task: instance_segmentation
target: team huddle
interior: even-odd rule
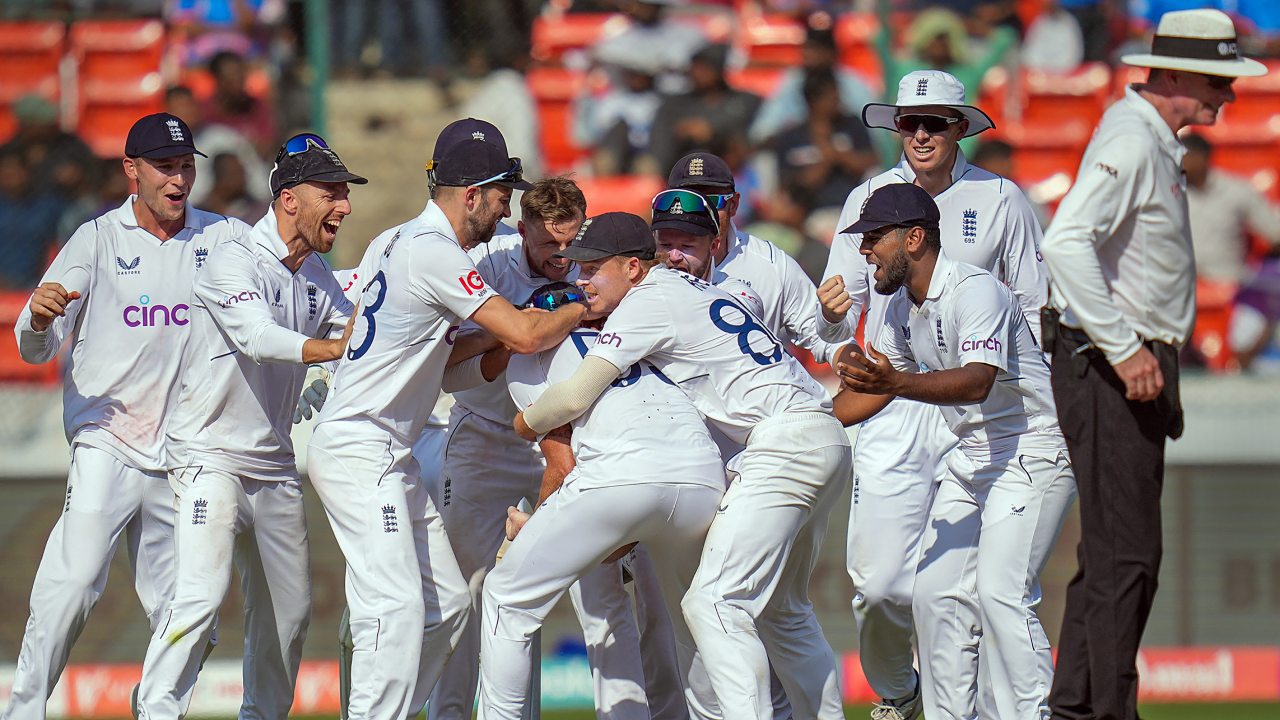
[[[183,121],[163,113],[140,118],[129,134],[122,168],[138,189],[123,206],[81,227],[57,256],[14,329],[24,359],[45,363],[69,343],[64,408],[72,459],[65,506],[41,561],[6,720],[38,718],[104,585],[114,548],[125,537],[152,632],[135,698],[137,718],[172,720],[186,715],[235,567],[246,594],[243,718],[287,717],[310,618],[308,533],[291,426],[315,415],[307,472],[345,559],[350,632],[345,717],[450,720],[537,717],[538,630],[567,591],[585,632],[598,718],[843,719],[840,670],[807,594],[833,505],[852,484],[847,556],[863,673],[880,699],[871,718],[1048,718],[1054,661],[1037,613],[1040,574],[1077,490],[1055,403],[1039,317],[1050,291],[1035,212],[1014,183],[968,163],[957,141],[993,127],[953,75],[928,69],[904,77],[895,103],[866,105],[863,122],[901,137],[902,161],[854,190],[845,203],[822,282],[816,286],[778,247],[734,227],[740,197],[726,161],[702,151],[678,160],[648,219],[619,211],[594,215],[570,177],[528,181],[495,125],[468,117],[441,131],[428,164],[430,198],[420,215],[375,237],[357,267],[334,272],[324,260],[353,204],[349,185],[364,183],[317,134],[298,134],[280,148],[270,179],[274,202],[254,227],[188,206],[197,150]],[[800,346],[837,371],[834,397],[786,349]],[[520,189],[517,230],[503,224]],[[860,425],[855,448],[845,428]]]

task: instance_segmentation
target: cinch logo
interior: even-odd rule
[[[245,290],[237,294],[230,295],[218,304],[222,307],[226,308],[243,301],[256,299],[261,300],[262,298],[258,292]]]
[[[174,325],[183,326],[189,323],[189,306],[185,304],[178,304],[171,307],[163,304],[152,304],[149,296],[144,294],[140,296],[138,305],[131,305],[124,308],[122,315],[123,321],[128,327],[149,327]]]
[[[478,272],[474,270],[464,276],[460,276],[458,280],[469,296],[474,294],[477,291],[485,290],[484,280]]]
[[[1002,346],[999,340],[995,338],[980,339],[975,336],[970,336],[961,343],[960,351],[965,352],[983,349],[1001,352]]]
[[[603,333],[598,336],[597,341],[598,344],[606,344],[613,345],[620,348],[621,346],[621,337],[615,333]]]

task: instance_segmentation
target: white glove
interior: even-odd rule
[[[293,419],[294,424],[301,423],[304,419],[311,420],[313,413],[318,413],[322,408],[326,399],[329,388],[330,372],[321,365],[310,365],[304,383],[304,388],[298,400]]]

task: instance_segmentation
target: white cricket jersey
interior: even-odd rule
[[[493,239],[470,250],[469,254],[486,283],[514,305],[520,306],[538,289],[551,281],[535,273],[529,265],[521,236],[517,234],[496,235]],[[456,403],[465,409],[494,422],[506,425],[513,423],[516,410],[506,386],[506,378],[500,375],[494,381],[454,393]],[[565,281],[571,283],[577,279],[578,269],[575,263]]]
[[[296,478],[295,457],[291,438],[292,418],[306,374],[301,348],[307,339],[340,336],[352,309],[326,262],[316,254],[309,255],[295,274],[280,261],[290,252],[279,235],[275,213],[270,209],[245,238],[215,246],[195,283],[190,339],[178,402],[167,431],[170,469],[193,463],[268,482]]]
[[[699,411],[730,439],[744,445],[757,422],[788,412],[831,412],[831,400],[821,385],[788,353],[774,334],[737,297],[685,273],[660,266],[652,268],[643,280],[632,288],[610,316],[590,354],[605,359],[622,371],[646,358],[690,395]]]
[[[764,306],[762,318],[775,336],[810,351],[819,362],[828,362],[831,354],[837,346],[820,338],[818,334],[818,308],[815,303],[816,287],[796,261],[772,243],[735,229],[725,258],[717,266],[711,279],[713,284],[720,285],[720,276],[726,276],[739,280],[752,289],[760,298]]]
[[[571,444],[580,474],[578,482],[584,487],[602,487],[650,483],[705,485],[723,491],[725,479],[720,455],[702,418],[688,396],[649,361],[639,361],[606,389],[585,413],[574,420]],[[506,372],[509,389],[516,406],[523,410],[535,402],[549,386],[570,379],[600,334],[596,330],[577,329],[557,347],[539,353],[513,356]]]
[[[1039,338],[1039,310],[1047,302],[1048,277],[1038,250],[1042,232],[1033,210],[1020,189],[1011,181],[970,164],[958,148],[950,187],[933,198],[939,209],[942,248],[952,259],[985,269],[1012,289],[1025,316],[1032,325],[1034,337]],[[862,312],[867,312],[865,328],[882,327],[888,298],[874,291],[873,268],[859,252],[861,234],[835,234],[823,280],[841,274],[853,303],[843,323],[830,324],[818,313],[819,332],[826,341],[839,342],[852,338]],[[915,174],[904,156],[900,164],[855,188],[846,200],[836,228],[847,228],[859,219],[862,207],[871,192],[887,184],[914,182]],[[875,345],[875,337],[869,333],[864,338]]]
[[[486,285],[473,261],[462,248],[443,211],[431,200],[419,216],[392,230],[384,245],[375,239],[360,267],[376,268],[362,293],[359,312],[346,354],[339,363],[317,425],[343,422],[342,430],[331,429],[330,437],[388,437],[406,449],[418,440],[440,392],[443,375],[451,348],[451,330],[497,293]]]
[[[152,471],[164,470],[164,423],[174,400],[191,318],[192,280],[212,248],[225,240],[240,237],[249,230],[245,223],[187,206],[184,229],[165,242],[138,226],[131,195],[122,206],[80,226],[61,250],[40,282],[56,282],[81,295],[43,332],[32,331],[29,302],[17,319],[15,331],[22,358],[32,363],[46,362],[56,356],[68,336],[72,347],[67,357],[64,391],[64,426],[68,441],[99,447],[131,467]]]
[[[984,269],[956,261],[944,254],[938,257],[925,300],[917,308],[904,287],[890,297],[878,347],[900,371],[927,372],[960,368],[971,363],[983,363],[999,369],[989,396],[981,403],[938,406],[966,455],[983,460],[1010,449],[1037,450],[1054,453],[1066,447],[1058,424],[1048,365],[1012,292]]]

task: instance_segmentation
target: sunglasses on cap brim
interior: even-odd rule
[[[717,236],[720,231],[720,224],[716,210],[723,209],[727,203],[727,199],[721,202],[718,207],[714,198],[728,198],[732,196],[707,196],[688,190],[670,189],[657,193],[650,204],[654,212],[671,213],[678,206],[679,210],[674,212],[681,214],[687,213],[691,214],[704,213],[711,218]]]
[[[277,160],[281,159],[286,156],[294,156],[302,154],[309,151],[314,148],[325,150],[331,150],[325,140],[316,134],[308,133],[304,133],[295,136],[289,139],[281,149],[277,156]]]
[[[522,162],[519,157],[508,157],[509,165],[508,169],[492,177],[474,182],[466,180],[459,186],[468,187],[478,187],[493,183],[519,183],[523,181]],[[427,162],[425,166],[430,184],[435,185],[440,184],[437,178],[439,161],[433,158]]]
[[[921,126],[929,134],[939,134],[944,132],[951,126],[960,122],[965,118],[930,114],[904,114],[894,117],[894,124],[901,133],[915,134]]]

